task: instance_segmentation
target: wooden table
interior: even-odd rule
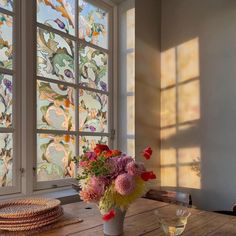
[[[139,199],[134,203],[132,204],[126,215],[124,231],[125,231],[124,236],[134,236],[138,235],[153,236],[164,236],[164,235],[154,214],[154,209],[163,208],[167,211],[177,207],[176,205],[145,199]],[[61,228],[55,229],[37,235],[49,236],[53,235],[58,236],[63,236],[67,235],[76,236],[103,236],[102,225],[103,223],[99,212],[96,206],[92,204],[86,204],[82,202],[74,203],[63,206],[65,212],[69,213],[84,220],[82,223],[65,226]],[[230,216],[194,209],[190,209],[192,214],[189,219],[185,231],[182,235],[187,236],[236,236],[236,217]]]

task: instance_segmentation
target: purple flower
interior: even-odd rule
[[[4,79],[3,82],[6,87],[9,91],[10,92],[12,92],[12,84],[10,80]]]
[[[108,161],[108,166],[110,169],[110,175],[112,179],[116,178],[117,176],[121,174],[126,173],[126,167],[128,164],[129,163],[134,161],[132,157],[126,156],[117,157],[109,158]]]
[[[89,160],[96,160],[96,156],[97,158],[96,153],[92,152],[91,152],[86,152],[85,154]]]
[[[89,128],[91,132],[95,132],[96,130],[97,129],[93,126],[89,126]]]
[[[107,91],[107,84],[105,82],[101,81],[100,80],[100,85],[103,91]]]
[[[57,18],[57,19],[53,21],[60,27],[58,28],[65,29],[65,25],[61,20]]]
[[[65,76],[69,78],[74,78],[73,73],[72,74],[71,70],[67,69],[64,71]]]

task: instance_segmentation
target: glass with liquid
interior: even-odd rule
[[[176,236],[180,235],[184,232],[187,222],[188,218],[191,214],[188,210],[187,208],[182,208],[170,211],[167,212],[165,208],[165,207],[162,209],[156,210],[155,213],[157,216],[162,229],[166,235],[172,236]]]

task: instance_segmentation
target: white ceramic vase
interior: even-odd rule
[[[111,219],[108,221],[104,221],[103,228],[104,235],[111,236],[118,236],[123,234],[123,230],[124,222],[126,211],[122,211],[119,209],[115,209],[115,217]]]

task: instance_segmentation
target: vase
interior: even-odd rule
[[[115,209],[115,217],[111,219],[108,221],[104,221],[103,228],[104,235],[111,236],[118,236],[123,234],[123,230],[124,222],[126,211],[122,211],[119,209]]]

